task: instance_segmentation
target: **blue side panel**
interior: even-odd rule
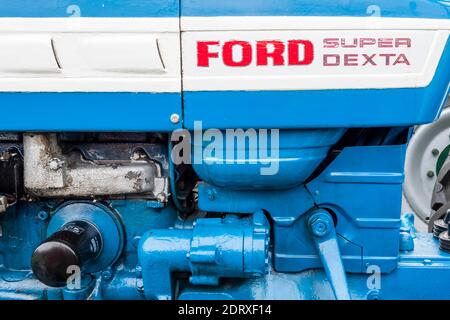
[[[361,247],[363,255],[362,265],[370,264],[379,266],[382,272],[392,272],[397,266],[399,247],[399,229],[401,225],[400,219],[404,161],[406,145],[394,145],[390,146],[370,146],[345,148],[333,162],[320,176],[306,186],[314,197],[314,201],[319,207],[331,209],[337,216],[336,232],[353,244]],[[287,259],[281,256],[278,262],[283,269],[296,266],[296,259]],[[342,255],[346,261],[346,249],[342,248]],[[347,267],[348,271],[354,272],[354,270]]]
[[[449,90],[450,76],[450,41],[448,41],[432,82],[426,88],[372,89],[274,91],[225,91],[203,92],[184,92],[185,126],[189,129],[193,129],[194,121],[203,121],[203,128],[281,128],[312,128],[398,126],[408,126],[432,122],[436,117],[444,103]]]
[[[336,231],[344,265],[347,272],[363,272],[365,264],[376,264],[383,273],[389,273],[397,267],[399,248],[399,231],[401,224],[400,218],[405,145],[346,147],[341,153],[326,169],[321,175],[303,187],[286,190],[234,190],[219,188],[205,184],[200,184],[198,189],[199,209],[209,212],[223,212],[247,214],[259,210],[264,210],[269,214],[273,222],[274,251],[273,255],[275,271],[284,272],[298,272],[313,268],[319,268],[323,265],[320,260],[308,228],[309,210],[314,207],[327,208],[336,214],[337,220]]]
[[[144,93],[0,93],[0,111],[2,115],[0,123],[0,130],[9,131],[148,131],[171,131],[181,126],[170,122],[170,115],[174,113],[181,114],[181,95],[177,93],[160,93],[156,94]]]
[[[104,0],[0,0],[0,17],[67,17],[71,16],[92,17],[179,17],[179,0]]]
[[[235,0],[222,0],[218,1],[202,0],[182,0],[181,14],[184,16],[293,16],[363,16],[380,15],[384,17],[425,18],[431,18],[446,19],[450,17],[450,6],[448,1],[430,0],[417,0],[413,1],[407,0],[320,0],[249,0],[245,1]]]

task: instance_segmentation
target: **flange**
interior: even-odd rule
[[[47,237],[49,237],[67,224],[74,221],[84,221],[93,225],[98,229],[103,241],[102,251],[99,253],[98,257],[86,263],[84,270],[89,273],[95,273],[115,263],[120,256],[124,245],[124,231],[118,214],[108,207],[99,203],[78,201],[76,202],[68,202],[58,207],[52,216],[47,229]]]

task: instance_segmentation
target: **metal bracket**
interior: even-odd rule
[[[337,300],[350,300],[350,295],[345,272],[338,244],[333,218],[327,211],[320,209],[314,212],[310,217],[308,221],[309,228],[316,247],[332,289]]]

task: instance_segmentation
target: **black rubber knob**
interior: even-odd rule
[[[98,257],[102,249],[102,239],[100,234],[96,227],[90,223],[83,221],[74,221],[64,225],[60,230],[53,234],[41,244],[34,252],[32,256],[32,269],[34,274],[40,281],[49,286],[54,287],[65,287],[68,279],[73,272],[71,266],[77,266],[82,270],[84,265],[89,261]]]

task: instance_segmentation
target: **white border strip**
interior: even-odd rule
[[[181,93],[181,84],[179,78],[167,78],[153,79],[149,78],[143,79],[136,79],[124,78],[120,79],[108,78],[90,78],[70,79],[44,78],[6,78],[0,79],[0,92],[132,92],[136,93],[140,92],[147,93]]]
[[[181,31],[222,31],[245,30],[351,30],[387,30],[391,29],[396,30],[450,30],[450,20],[446,19],[395,18],[371,17],[344,17],[314,16],[310,17],[274,16],[222,16],[218,17],[181,17]]]
[[[65,33],[69,32],[84,33],[82,32],[99,33],[104,32],[111,33],[115,32],[146,33],[179,32],[179,18],[0,18],[0,33],[23,32],[31,33],[38,32],[52,32]]]

